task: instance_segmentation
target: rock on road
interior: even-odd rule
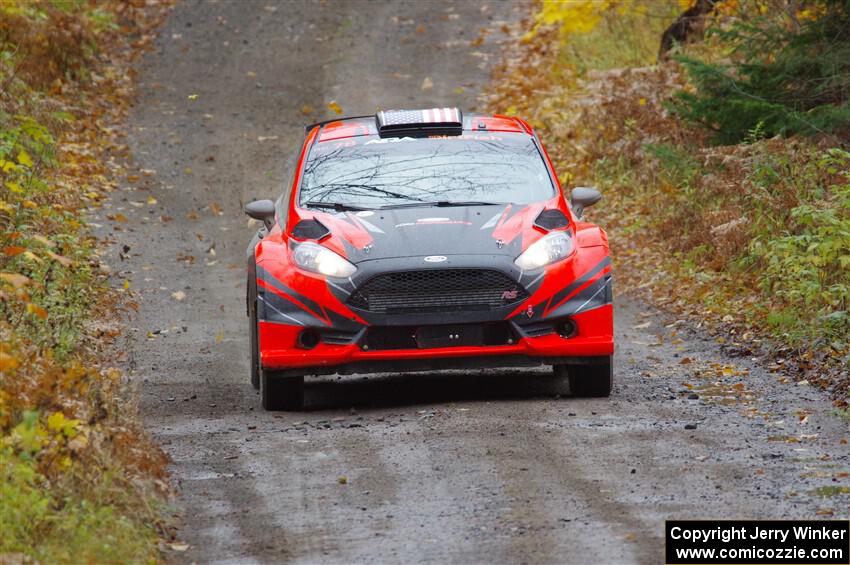
[[[846,517],[847,499],[815,496],[848,466],[847,430],[822,393],[770,374],[744,358],[729,358],[713,343],[621,296],[617,303],[618,345],[615,388],[611,399],[559,399],[546,370],[464,372],[318,379],[307,387],[307,413],[264,413],[249,382],[244,287],[244,250],[253,230],[241,210],[245,201],[279,194],[306,123],[332,115],[326,105],[335,100],[348,115],[373,113],[377,107],[474,106],[498,54],[501,24],[522,18],[524,6],[476,0],[449,2],[187,2],[175,6],[153,51],[139,65],[139,98],[129,121],[129,140],[140,179],[114,195],[103,214],[125,211],[126,223],[104,221],[117,244],[108,259],[138,294],[140,310],[128,323],[126,366],[141,392],[141,409],[149,429],[170,455],[182,513],[179,535],[191,548],[171,555],[175,560],[201,563],[306,562],[662,562],[664,518],[776,518],[808,516],[827,510]],[[477,42],[482,27],[492,31]]]

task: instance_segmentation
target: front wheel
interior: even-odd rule
[[[613,366],[612,357],[610,356],[600,362],[589,364],[556,365],[554,369],[556,376],[567,376],[573,397],[609,397],[612,391],[613,379]]]
[[[302,410],[304,406],[304,376],[282,376],[274,371],[262,370],[260,381],[260,390],[263,408],[268,411],[279,411],[283,410],[296,411]]]

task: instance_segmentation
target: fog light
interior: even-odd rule
[[[303,330],[298,336],[297,340],[297,344],[302,348],[307,349],[311,349],[315,347],[319,344],[320,338],[318,332],[311,330]]]
[[[575,323],[571,320],[567,319],[557,324],[556,329],[559,335],[563,338],[569,338],[574,336],[577,332],[577,328]]]

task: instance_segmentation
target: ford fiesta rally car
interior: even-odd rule
[[[260,390],[264,409],[302,409],[304,376],[314,375],[553,365],[556,377],[566,377],[576,396],[609,396],[612,385],[613,321],[610,257],[606,233],[596,225],[581,221],[582,210],[602,197],[592,188],[575,188],[568,204],[546,152],[530,126],[519,118],[462,113],[456,108],[384,111],[372,116],[338,119],[309,126],[292,178],[277,201],[261,200],[247,204],[245,213],[264,222],[248,248],[247,310],[250,321],[251,381]]]

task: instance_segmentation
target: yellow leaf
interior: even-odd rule
[[[35,315],[41,319],[46,319],[48,315],[47,311],[43,308],[37,305],[32,303],[28,303],[26,307],[27,312]]]
[[[153,196],[149,196],[147,199],[147,203],[150,205],[154,205],[157,204],[157,200]]]
[[[197,94],[191,94],[187,96],[188,99],[193,101],[197,99],[198,99],[199,95]]]
[[[301,108],[301,110],[302,114],[307,115],[312,114],[314,111],[313,107],[305,104]]]
[[[343,113],[343,109],[336,101],[332,101],[328,103],[328,108],[334,112],[339,115]]]
[[[25,286],[31,282],[31,279],[23,275],[15,273],[0,273],[0,280],[12,285],[15,290],[19,289]]]
[[[13,161],[9,161],[0,159],[0,169],[4,172],[17,171],[18,167]]]
[[[23,207],[29,209],[35,209],[39,206],[36,203],[30,200],[25,200],[21,203]]]
[[[20,164],[30,168],[32,167],[34,163],[29,153],[24,150],[21,150],[18,155],[17,159]]]
[[[37,263],[43,263],[43,260],[30,251],[24,251],[26,252],[22,253],[22,257]]]
[[[224,338],[224,334],[221,332],[219,332],[215,337],[215,341],[216,343],[220,343],[222,342]]]
[[[0,351],[0,373],[4,373],[12,370],[18,367],[19,363],[18,359],[9,354],[5,352]]]
[[[0,200],[0,211],[6,212],[12,214],[10,213],[14,212],[14,208],[8,203],[4,201]],[[7,187],[8,185],[10,183],[7,183]]]
[[[48,417],[47,423],[49,429],[56,431],[61,430],[65,424],[66,420],[64,414],[58,411]]]
[[[123,288],[126,290],[130,288],[130,284],[129,280],[125,279],[123,284]]]
[[[71,267],[73,263],[72,260],[58,254],[48,251],[45,253],[52,259],[58,262],[65,267]]]
[[[33,235],[32,239],[45,246],[51,248],[55,247],[56,244],[47,238],[41,235]]]
[[[20,186],[20,185],[16,183],[11,181],[7,181],[6,183],[5,181],[5,186],[11,191],[18,194],[22,194],[24,191]]]

